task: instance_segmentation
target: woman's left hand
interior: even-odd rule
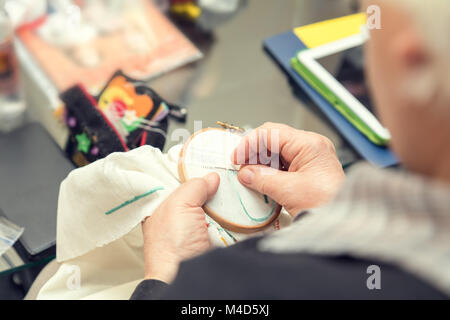
[[[159,206],[155,212],[142,223],[144,242],[145,272],[145,279],[155,279],[170,283],[176,276],[181,261],[203,253],[209,248],[210,244],[205,216],[202,205],[216,193],[219,185],[220,179],[217,173],[210,173],[204,177],[190,180],[179,187]]]

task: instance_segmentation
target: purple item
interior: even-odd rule
[[[74,117],[69,117],[67,121],[67,123],[70,128],[74,128],[76,126],[77,122],[76,118]]]
[[[92,147],[90,152],[92,155],[97,156],[99,153],[99,148],[97,146],[93,146],[95,147]]]

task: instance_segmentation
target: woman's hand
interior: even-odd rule
[[[207,250],[210,246],[205,215],[201,206],[217,192],[220,178],[216,173],[211,173],[203,178],[193,179],[183,184],[172,193],[157,209],[153,214],[142,223],[144,241],[145,279],[155,279],[170,283],[177,274],[179,263],[184,260],[202,253]]]
[[[232,156],[232,161],[236,164],[244,165],[237,176],[242,184],[263,194],[267,195],[283,206],[290,214],[294,216],[304,210],[320,206],[331,200],[340,188],[345,176],[341,165],[337,157],[334,146],[330,140],[325,137],[315,133],[298,130],[286,125],[271,123],[267,123],[253,131],[241,141]],[[280,167],[276,168],[269,167],[266,162],[261,163],[264,155],[279,159]]]

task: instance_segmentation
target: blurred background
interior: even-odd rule
[[[32,123],[42,127],[53,145],[40,150],[41,141],[29,143],[49,156],[58,149],[69,164],[60,165],[60,159],[53,167],[61,166],[58,173],[46,172],[40,179],[54,175],[48,190],[51,195],[44,210],[53,212],[46,218],[56,221],[57,192],[61,179],[79,163],[81,133],[74,130],[81,118],[68,115],[60,95],[78,83],[99,103],[116,71],[121,70],[129,79],[138,94],[144,85],[157,93],[167,111],[161,110],[142,120],[141,127],[161,121],[153,128],[167,133],[161,147],[165,151],[180,141],[170,137],[177,128],[185,128],[194,133],[194,121],[202,121],[202,127],[216,126],[218,120],[249,129],[268,121],[284,123],[299,129],[314,131],[329,137],[336,145],[340,159],[345,167],[360,158],[302,91],[291,82],[263,48],[264,39],[291,30],[296,27],[357,12],[357,0],[201,0],[195,1],[177,0],[2,0],[1,4],[0,25],[0,135],[1,158],[6,159],[11,154],[9,161],[21,163],[15,170],[4,160],[0,164],[0,195],[0,216],[5,215],[16,227],[9,226],[9,247],[0,252],[0,299],[19,299],[24,297],[34,279],[44,265],[54,258],[54,231],[47,232],[43,226],[27,219],[34,212],[22,212],[22,218],[12,219],[10,212],[21,198],[6,201],[23,189],[19,184],[9,184],[13,176],[39,166],[37,157],[13,149],[20,145],[14,132],[27,132],[25,128]],[[90,146],[90,156],[82,159],[87,163],[98,157],[99,151]],[[46,242],[45,250],[30,250],[37,240]],[[16,239],[34,228],[33,233],[21,242]],[[78,141],[78,153],[71,153],[69,146]],[[20,139],[26,139],[39,133],[28,133]],[[119,133],[125,140],[133,133]],[[42,240],[44,233],[50,237]],[[96,141],[91,138],[89,146]],[[48,164],[51,160],[41,160]]]

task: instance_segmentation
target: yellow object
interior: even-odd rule
[[[309,48],[313,48],[335,41],[357,34],[361,32],[361,26],[365,24],[367,20],[367,17],[365,13],[360,13],[312,24],[300,27],[294,29],[294,32],[299,39]]]
[[[65,105],[61,103],[53,112],[53,116],[58,119],[62,119],[63,117],[65,106]]]
[[[237,126],[232,125],[225,122],[220,121],[216,121],[216,123],[222,127],[222,128],[231,130],[243,132],[245,131],[244,129]]]
[[[225,239],[221,236],[220,237],[220,238],[225,245],[226,246],[228,246],[228,244]]]
[[[170,9],[172,13],[179,15],[184,16],[192,20],[196,20],[201,14],[201,8],[191,2],[187,2],[189,3],[179,3],[172,5]]]

